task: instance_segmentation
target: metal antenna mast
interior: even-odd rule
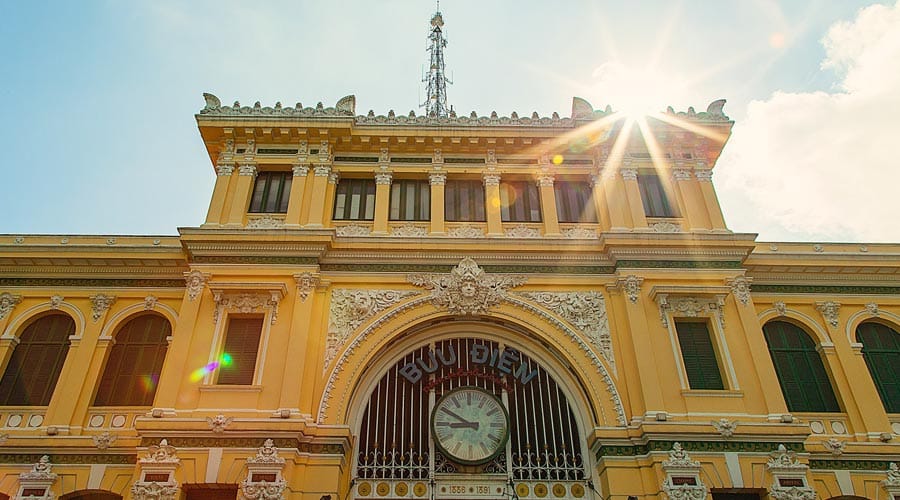
[[[427,99],[422,105],[426,110],[426,115],[430,117],[448,117],[450,110],[447,101],[447,84],[452,83],[445,75],[445,65],[443,51],[447,44],[442,32],[443,21],[438,2],[437,10],[431,20],[431,31],[428,38],[430,42],[428,50],[430,54],[430,68],[428,74],[424,77],[423,82],[427,83]]]

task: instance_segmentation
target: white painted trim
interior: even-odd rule
[[[263,368],[265,363],[269,339],[272,323],[272,316],[274,312],[273,308],[269,308],[263,320],[264,321],[260,341],[258,346],[256,363],[253,381],[253,385],[262,385]]]
[[[675,328],[674,319],[670,313],[665,311],[667,322],[667,329],[676,365],[676,369],[682,391],[686,390],[690,390],[686,376],[686,369],[683,362],[683,358],[681,354],[681,349]]]
[[[798,321],[809,329],[814,331],[819,337],[815,344],[825,346],[833,346],[833,342],[826,329],[821,326],[818,321],[803,313],[786,307],[784,315],[780,315],[774,308],[769,308],[759,313],[758,318],[761,326],[770,321],[777,320],[780,318],[791,318]]]
[[[208,365],[214,362],[223,348],[225,324],[227,323],[227,317],[224,316],[225,311],[222,310],[221,306],[217,305],[215,306],[219,309],[215,328],[207,364]],[[205,374],[203,381],[203,385],[211,385],[212,381],[213,371]],[[199,367],[194,369],[199,369]]]
[[[724,454],[728,473],[731,480],[731,487],[736,488],[743,488],[744,484],[738,453],[734,452],[725,452]]]
[[[100,489],[101,483],[106,470],[107,466],[106,464],[91,464],[90,467],[90,473],[87,485],[87,489],[95,490]]]
[[[141,312],[153,312],[160,314],[168,320],[173,330],[178,319],[178,314],[174,309],[167,305],[157,303],[153,309],[146,309],[142,302],[133,304],[124,308],[106,320],[105,324],[102,330],[99,339],[111,338],[111,332],[115,330],[120,324],[128,320],[131,315]]]
[[[218,472],[221,465],[223,454],[223,448],[219,447],[214,448],[209,448],[207,466],[205,476],[205,483],[217,483]]]
[[[76,327],[74,338],[81,339],[83,335],[86,325],[85,317],[79,309],[71,303],[64,301],[60,302],[60,306],[54,309],[49,302],[37,304],[22,312],[10,321],[1,338],[11,338],[16,337],[15,333],[19,330],[22,323],[33,316],[41,312],[56,310],[62,310],[70,313],[70,316],[74,316]]]
[[[846,470],[833,470],[834,474],[842,495],[855,495],[855,491],[850,475],[850,471]]]
[[[714,329],[719,342],[720,354],[723,362],[727,367],[727,371],[729,382],[727,389],[739,392],[740,388],[736,373],[727,343],[725,337],[724,313],[724,306],[718,306],[722,308],[721,314],[713,314],[711,318]]]
[[[872,314],[867,309],[863,309],[852,314],[847,320],[845,331],[850,346],[856,349],[860,349],[864,346],[855,340],[855,332],[857,327],[866,320],[871,319],[878,319],[889,318],[894,325],[900,329],[900,316],[886,311],[879,310],[877,315]],[[893,329],[897,332],[897,328]]]

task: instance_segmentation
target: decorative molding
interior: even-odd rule
[[[683,181],[692,180],[693,176],[690,169],[682,168],[676,168],[672,170],[672,178],[677,181]]]
[[[334,289],[332,293],[329,317],[328,333],[326,339],[325,360],[323,368],[323,373],[327,372],[329,365],[344,345],[356,328],[367,319],[409,297],[418,294],[414,291],[392,290],[342,289]]]
[[[497,160],[496,153],[495,149],[487,149],[486,151],[485,164],[488,165],[495,165],[497,164]]]
[[[485,236],[483,229],[479,227],[475,227],[467,225],[459,226],[449,229],[447,233],[447,237],[454,238],[484,238]]]
[[[116,296],[100,294],[97,294],[89,297],[92,307],[92,320],[96,323],[103,315],[116,301]]]
[[[638,172],[636,168],[630,168],[624,167],[619,169],[619,172],[623,179],[627,181],[637,181]]]
[[[180,459],[176,454],[176,448],[170,445],[166,439],[162,439],[158,445],[149,445],[147,455],[139,459],[138,463],[142,465],[177,464],[180,464]]]
[[[712,421],[711,424],[719,434],[726,438],[729,438],[733,436],[736,430],[738,423],[737,421],[726,419],[728,418],[722,418],[717,421]]]
[[[15,498],[25,498],[39,500],[49,500],[55,498],[50,489],[53,484],[57,479],[58,475],[52,472],[52,465],[48,455],[43,455],[37,462],[32,465],[31,471],[19,474],[19,486],[18,493]],[[40,495],[34,494],[40,490]],[[28,496],[24,495],[28,490]]]
[[[234,173],[235,168],[234,164],[219,164],[216,168],[217,176],[230,176]]]
[[[314,177],[328,177],[331,172],[331,166],[327,164],[318,164],[314,166]]]
[[[260,216],[249,218],[245,229],[279,229],[283,228],[285,222],[284,217],[274,216],[268,214]]]
[[[255,312],[265,312],[268,308],[271,312],[270,324],[275,324],[277,319],[279,303],[283,296],[281,291],[274,290],[254,292],[242,291],[235,291],[213,290],[213,297],[216,304],[213,315],[214,322],[217,323],[221,316],[222,311],[245,314]]]
[[[669,454],[669,459],[662,462],[662,468],[666,475],[661,488],[671,500],[705,500],[708,490],[700,477],[701,466],[699,462],[692,459],[679,442],[675,442]]]
[[[247,477],[239,484],[242,497],[247,500],[279,500],[284,498],[283,492],[288,484],[281,474],[286,460],[278,456],[278,451],[272,439],[266,439],[263,446],[259,448],[256,455],[246,460],[246,466],[248,470]],[[256,475],[274,476],[274,481],[259,480],[253,481]]]
[[[157,306],[158,302],[158,297],[151,294],[144,297],[144,310],[153,310]]]
[[[772,448],[775,443],[762,441],[745,441],[718,440],[714,441],[690,441],[681,443],[685,450],[706,453],[722,453],[726,452],[749,453],[771,453]],[[670,451],[674,443],[666,440],[656,441],[652,440],[642,445],[628,445],[624,446],[612,445],[601,445],[595,455],[598,460],[608,457],[649,457],[652,452]],[[802,442],[787,443],[788,448],[797,451],[803,451],[804,447]],[[824,469],[838,469],[847,467],[820,467]],[[885,470],[882,465],[879,470]]]
[[[64,301],[64,296],[56,294],[51,296],[49,301],[50,309],[57,310],[59,309],[61,305]]]
[[[320,280],[319,273],[307,272],[296,274],[293,276],[297,285],[297,289],[298,297],[301,302],[305,302],[313,290],[318,286]]]
[[[514,294],[528,299],[554,312],[567,321],[595,347],[614,369],[615,362],[604,296],[598,292],[521,292]]]
[[[309,172],[309,166],[307,165],[298,164],[292,166],[292,177],[307,177]]]
[[[598,235],[596,230],[592,228],[588,228],[579,226],[568,228],[560,231],[564,238],[571,239],[597,239]]]
[[[671,222],[665,221],[656,222],[649,224],[649,228],[655,232],[662,233],[678,233],[682,232],[682,228],[677,224]]]
[[[773,308],[779,317],[783,317],[787,315],[787,310],[785,302],[781,301],[775,301],[773,304]]]
[[[106,450],[110,447],[112,443],[116,441],[117,437],[114,435],[112,435],[107,431],[102,432],[102,433],[92,436],[92,440],[95,447],[102,451]]]
[[[235,419],[232,417],[227,417],[223,414],[219,414],[214,417],[206,417],[206,420],[212,432],[217,433],[223,433],[228,425]]]
[[[833,327],[837,327],[839,323],[839,311],[841,304],[835,301],[826,301],[824,302],[816,302],[815,307],[822,315],[826,322]]]
[[[194,301],[201,292],[207,282],[210,278],[210,274],[201,272],[196,270],[184,273],[186,285],[186,289],[189,301]]]
[[[900,468],[896,462],[891,462],[887,471],[887,478],[881,483],[884,488],[893,494],[900,493]]]
[[[429,175],[429,182],[431,186],[440,185],[445,185],[447,176],[446,172],[430,172]]]
[[[538,187],[553,187],[555,178],[554,174],[550,172],[541,172],[537,178],[537,183]]]
[[[0,320],[2,320],[22,301],[22,297],[19,295],[15,295],[8,292],[0,293]]]
[[[375,185],[391,185],[392,181],[393,173],[387,170],[382,170],[375,172]]]
[[[698,181],[703,182],[711,182],[712,174],[712,169],[698,169],[693,172]]]
[[[131,488],[131,496],[133,500],[174,500],[178,492],[178,488],[176,484],[172,483],[148,482],[144,481],[136,481]]]
[[[527,279],[524,275],[502,274],[487,274],[472,258],[465,258],[447,274],[410,274],[407,278],[410,283],[431,291],[430,300],[435,307],[448,310],[451,314],[462,315],[474,315],[486,313],[506,297],[506,293],[509,288],[524,284]]]
[[[441,148],[436,148],[433,150],[432,163],[435,164],[442,164],[445,162],[444,161]]]
[[[355,224],[350,224],[348,225],[340,226],[336,228],[336,236],[341,237],[369,236],[372,232],[368,226],[363,226]]]
[[[669,453],[669,459],[662,462],[663,467],[676,468],[685,468],[700,467],[700,462],[692,460],[688,453],[679,442],[674,442],[672,449]]]
[[[626,296],[631,303],[636,303],[640,295],[643,279],[634,275],[629,275],[623,278],[618,278],[613,286],[614,289],[621,290]]]
[[[482,176],[484,186],[499,186],[501,177],[499,173],[487,171],[487,172],[483,173]]]
[[[809,467],[799,462],[794,451],[787,450],[783,444],[779,444],[778,449],[771,454],[766,466],[775,480],[769,490],[770,496],[775,500],[815,500],[816,496],[815,492],[808,484],[806,476]],[[782,486],[782,480],[789,480],[793,483],[800,482],[803,486]]]
[[[873,316],[879,316],[880,313],[878,304],[876,303],[866,303],[865,306],[866,311]],[[0,319],[2,319],[2,315],[0,315]]]
[[[337,185],[339,183],[340,177],[340,172],[333,170],[329,173],[328,178],[328,183],[333,185]]]
[[[404,224],[392,227],[391,236],[400,237],[424,237],[428,236],[428,230],[424,227],[411,224]]]
[[[540,238],[541,236],[539,229],[531,227],[529,227],[524,224],[520,224],[512,228],[504,230],[505,237],[510,238]]]
[[[681,296],[673,296],[661,293],[656,295],[656,301],[659,311],[660,319],[664,328],[669,328],[669,323],[668,318],[669,314],[680,317],[696,317],[707,314],[718,319],[720,326],[724,326],[724,295],[717,295],[713,297]]]
[[[750,286],[752,282],[752,278],[748,278],[743,276],[740,276],[735,278],[726,280],[726,284],[730,287],[733,295],[743,305],[747,305],[749,302],[751,297],[750,293],[751,289]]]
[[[48,455],[42,455],[38,461],[32,465],[31,471],[19,474],[19,480],[38,481],[48,481],[51,483],[57,479],[58,475],[52,472],[52,464]]]
[[[266,439],[262,446],[258,448],[257,454],[253,457],[247,459],[247,463],[256,465],[261,464],[285,464],[285,459],[278,456],[278,449],[275,445],[273,439]]]

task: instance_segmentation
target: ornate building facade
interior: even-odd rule
[[[0,235],[0,498],[47,498],[396,500],[607,499],[900,498],[900,244],[762,243],[727,228],[710,177],[733,124],[717,100],[705,110],[630,119],[575,98],[570,116],[435,116],[357,114],[352,95],[332,107],[228,106],[210,94],[196,118],[216,180],[205,222],[171,237]]]

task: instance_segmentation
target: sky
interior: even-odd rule
[[[649,109],[704,110],[713,99],[728,99],[724,110],[735,122],[733,133],[712,177],[730,230],[759,234],[759,241],[900,242],[897,202],[900,168],[894,147],[900,140],[900,1],[820,0],[746,0],[616,1],[444,0],[441,4],[449,44],[444,55],[453,83],[448,89],[449,101],[459,113],[569,114],[573,95],[618,110],[637,101]],[[177,234],[177,227],[196,227],[204,221],[216,174],[204,149],[193,115],[203,107],[202,92],[212,92],[226,104],[235,101],[333,106],[341,96],[356,94],[358,114],[421,111],[426,40],[435,3],[426,0],[238,1],[71,1],[6,2],[0,30],[0,145],[0,234]]]

